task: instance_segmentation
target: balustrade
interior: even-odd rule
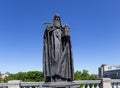
[[[101,80],[83,80],[81,81],[73,81],[77,84],[80,84],[80,87],[83,88],[100,88],[100,86]]]
[[[110,80],[106,78],[106,79],[105,81],[105,77],[104,79],[98,80],[86,80],[78,81],[74,81],[72,82],[76,85],[80,85],[80,88],[120,88],[120,79],[114,79]],[[7,83],[0,83],[0,88],[47,88],[42,86],[47,84],[44,84],[44,82],[27,82],[15,81],[11,81]],[[65,84],[67,83],[62,82]],[[110,84],[110,86],[107,85]],[[70,87],[72,88],[72,86]]]
[[[120,88],[120,79],[113,79],[111,82],[111,88]]]

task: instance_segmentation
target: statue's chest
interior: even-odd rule
[[[60,29],[56,29],[54,32],[55,36],[60,39],[61,39],[61,35],[62,33]]]

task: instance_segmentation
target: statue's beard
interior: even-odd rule
[[[54,25],[55,28],[60,28],[61,26],[60,22],[58,21],[54,21],[53,25]]]

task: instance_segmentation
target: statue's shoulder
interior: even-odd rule
[[[53,26],[47,26],[45,30],[45,32],[48,32],[52,30],[53,28]]]

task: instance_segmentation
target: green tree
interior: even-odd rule
[[[4,79],[1,79],[0,81],[4,82],[8,82],[10,80],[22,80],[24,82],[37,82],[44,81],[43,72],[39,71],[30,71],[26,72],[19,72],[15,74],[10,74],[9,72],[9,76]],[[94,80],[98,78],[98,75],[93,74],[89,74],[88,70],[83,69],[85,70],[81,71],[77,71],[74,73],[75,79],[76,80]]]
[[[89,80],[94,80],[98,79],[98,75],[96,74],[91,74],[89,78]]]
[[[89,79],[89,75],[88,70],[86,70],[84,69],[81,75],[82,76],[82,80],[88,80]]]
[[[4,78],[4,82],[6,82],[10,80],[22,80],[24,82],[35,82],[44,81],[43,78],[43,72],[37,71],[31,71],[27,72],[19,72],[15,74],[10,74],[5,80]]]
[[[82,72],[80,71],[76,71],[75,74],[75,80],[94,80],[98,78],[98,75],[93,74],[89,74],[88,70],[85,70],[85,68]]]
[[[81,71],[76,71],[75,74],[75,78],[73,79],[77,80],[81,80],[81,73],[82,75]]]
[[[10,72],[6,71],[8,72],[5,72],[5,74],[10,75]]]

